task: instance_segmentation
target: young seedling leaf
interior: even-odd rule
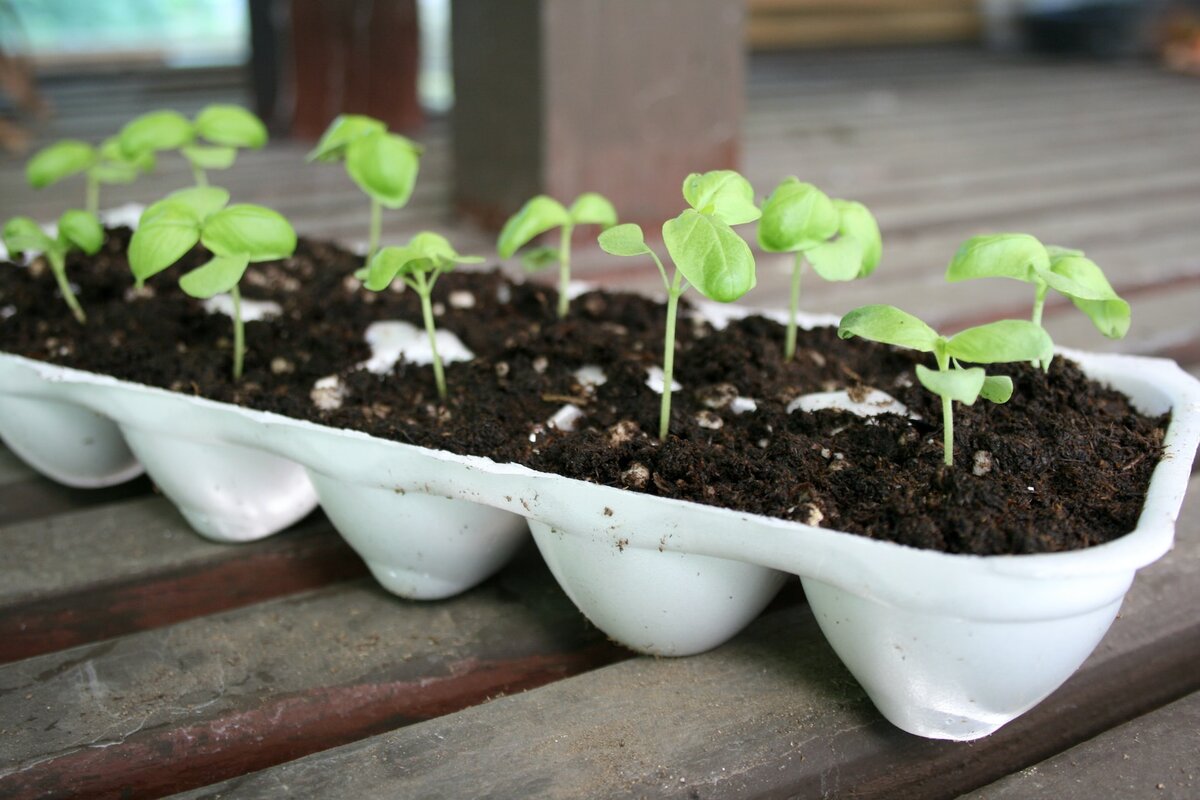
[[[164,204],[149,220],[145,216],[131,239],[128,255],[131,270],[138,281],[142,281],[168,268],[193,248],[200,238],[200,223],[192,209],[182,205]]]
[[[979,395],[992,403],[1001,404],[1008,402],[1013,393],[1013,383],[1010,377],[1001,375],[1002,376],[986,376]]]
[[[919,381],[925,388],[940,397],[972,406],[984,387],[986,376],[984,369],[980,368],[940,370],[932,370],[919,363],[916,367],[916,374]]]
[[[867,305],[849,312],[840,321],[838,335],[842,340],[857,336],[875,341],[925,352],[933,352],[939,337],[936,331],[918,318],[891,305]]]
[[[1051,287],[1069,297],[1076,306],[1089,317],[1097,329],[1108,338],[1119,339],[1127,334],[1132,319],[1129,304],[1117,295],[1098,266],[1082,255],[1064,253],[1053,258],[1050,271],[1042,276]],[[1063,285],[1063,281],[1069,281],[1069,285]]]
[[[880,263],[882,252],[882,240],[878,225],[872,213],[863,204],[853,201],[836,199],[832,201],[839,216],[839,232],[841,236],[851,238],[859,242],[863,250],[861,267],[858,277],[865,277],[871,274]]]
[[[249,261],[245,255],[227,255],[225,256],[216,256],[205,264],[183,275],[179,281],[180,288],[190,296],[201,299],[207,299],[219,294],[228,293],[239,283],[247,268]]]
[[[213,144],[236,148],[244,148],[259,149],[266,144],[268,137],[266,128],[259,118],[245,109],[235,105],[214,104],[204,108],[195,119],[195,130],[202,137]]]
[[[598,235],[598,243],[603,250],[610,254],[620,256],[634,256],[647,254],[652,252],[645,242],[643,232],[639,225],[632,223],[625,223],[609,228]]]
[[[172,207],[190,212],[198,224],[226,206],[230,198],[229,192],[221,187],[207,186],[205,187],[191,187],[170,193],[164,198],[150,205],[141,215],[139,225],[144,225],[155,218],[163,208]]]
[[[45,252],[55,245],[54,240],[42,230],[36,222],[28,217],[18,216],[10,219],[4,224],[3,235],[5,245],[11,254],[37,252]]]
[[[131,157],[126,156],[120,145],[120,140],[117,135],[104,140],[99,149],[99,156],[102,162],[109,162],[113,164],[129,165],[144,173],[152,171],[157,163],[153,151],[142,151]]]
[[[590,192],[581,194],[572,204],[569,210],[569,215],[572,222],[577,225],[598,225],[606,229],[617,224],[618,219],[616,211],[611,202],[600,194]]]
[[[44,188],[72,175],[84,172],[93,166],[97,159],[97,151],[90,145],[81,141],[68,139],[60,141],[41,150],[32,157],[26,167],[26,178],[29,185],[36,189]]]
[[[507,220],[498,238],[497,251],[501,258],[509,258],[519,249],[539,235],[572,222],[571,217],[567,210],[557,201],[545,195],[539,195],[530,199],[511,217]]]
[[[793,176],[783,181],[765,201],[757,231],[758,240],[761,247],[768,252],[789,252],[806,251],[823,243],[836,234],[839,227],[839,215],[834,202],[812,184],[801,182]]]
[[[1036,276],[1050,267],[1049,255],[1043,245],[1034,237],[1024,234],[996,234],[973,237],[963,244],[956,253],[947,270],[946,279],[952,282],[983,277],[1005,277],[1033,283]]]
[[[201,243],[216,255],[223,256],[245,255],[251,263],[286,258],[293,254],[297,243],[295,231],[291,225],[282,215],[268,208],[247,204],[237,204],[216,212],[204,223]]]
[[[346,146],[346,169],[350,176],[363,191],[384,206],[393,209],[398,209],[407,203],[414,188],[419,168],[419,149],[407,138],[392,133],[374,132],[353,140]]]
[[[132,183],[139,175],[141,171],[136,165],[124,162],[103,162],[91,168],[90,173],[98,182],[106,184],[125,184]]]
[[[119,140],[121,149],[127,159],[139,158],[141,153],[176,149],[191,142],[194,136],[194,125],[180,114],[174,111],[154,111],[137,117],[125,126],[119,134]]]
[[[397,275],[405,274],[411,270],[411,264],[424,258],[421,254],[416,252],[410,246],[389,246],[380,249],[372,259],[367,268],[367,274],[364,281],[365,287],[369,290],[378,292],[388,288]]]
[[[417,233],[408,243],[408,247],[421,256],[429,260],[438,268],[443,270],[450,269],[457,264],[481,263],[485,260],[481,257],[462,255],[456,252],[448,240],[442,235],[428,231]]]
[[[720,302],[732,302],[753,288],[756,280],[754,259],[748,245],[728,224],[717,218],[688,208],[677,218],[667,221],[663,227],[664,242],[677,268],[687,281],[708,298]]]
[[[352,141],[374,133],[383,133],[387,126],[381,121],[364,115],[344,114],[334,119],[316,146],[307,156],[308,161],[334,162],[344,158],[346,148]]]
[[[87,211],[77,210],[68,210],[61,215],[58,224],[58,238],[66,245],[75,247],[89,255],[94,255],[102,247],[104,240],[104,229],[97,217]]]
[[[1025,320],[1002,320],[967,329],[949,338],[945,352],[950,356],[958,360],[981,364],[1027,361],[1043,362],[1048,366],[1053,356],[1053,341],[1041,326]]]
[[[864,255],[863,245],[856,239],[844,236],[838,239],[818,245],[806,251],[805,255],[819,276],[828,281],[849,281],[859,278],[863,267]]]
[[[538,271],[559,263],[559,253],[557,248],[549,246],[539,246],[522,251],[520,258],[524,269],[531,272]]]
[[[236,148],[229,146],[213,146],[185,145],[180,151],[191,164],[205,170],[213,169],[217,170],[228,169],[234,164],[237,154]]]
[[[751,222],[759,218],[762,214],[755,204],[753,186],[742,176],[733,170],[717,170],[702,174],[692,173],[683,181],[682,192],[685,199],[697,212],[713,216],[730,226]]]

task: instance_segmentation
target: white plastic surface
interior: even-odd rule
[[[312,482],[330,517],[385,585],[406,597],[440,597],[468,588],[501,566],[523,538],[521,518],[528,519],[539,547],[568,594],[599,627],[631,647],[653,653],[686,654],[717,645],[755,616],[788,574],[802,575],[815,615],[835,649],[887,717],[906,731],[933,738],[972,739],[985,735],[1035,704],[1064,681],[1104,635],[1136,571],[1169,551],[1200,431],[1200,383],[1166,360],[1068,352],[1090,376],[1124,391],[1147,414],[1172,410],[1172,419],[1138,527],[1117,541],[1080,551],[1040,555],[976,557],[925,551],[787,521],[635,493],[509,465],[391,442],[0,354],[0,431],[29,430],[15,449],[35,467],[49,463],[61,472],[72,444],[55,435],[53,419],[29,422],[10,409],[32,405],[124,427],[152,477],[211,535],[238,539],[287,526],[311,501]],[[237,476],[230,486],[205,482],[225,475]],[[806,328],[829,320],[808,318]]]

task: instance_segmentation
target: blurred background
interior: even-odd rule
[[[274,137],[265,151],[244,153],[232,170],[211,176],[238,200],[275,206],[305,235],[357,242],[366,237],[366,200],[338,166],[304,164],[303,153],[338,112],[369,113],[426,145],[417,191],[407,208],[384,215],[385,240],[396,243],[427,227],[451,234],[462,251],[493,253],[495,228],[529,196],[543,191],[567,201],[587,189],[608,194],[624,217],[654,229],[683,207],[678,185],[689,171],[739,167],[764,197],[787,174],[816,183],[832,195],[864,201],[879,217],[885,240],[884,263],[869,283],[805,286],[805,308],[836,313],[883,298],[943,322],[1027,312],[1026,286],[983,281],[947,287],[940,277],[957,244],[973,234],[1010,229],[1086,250],[1134,305],[1134,332],[1126,342],[1098,342],[1081,315],[1050,315],[1051,332],[1063,343],[1170,354],[1194,345],[1194,334],[1159,325],[1137,340],[1138,316],[1192,318],[1200,298],[1200,5],[1182,0],[323,0],[0,0],[0,218],[21,212],[48,220],[80,199],[73,181],[35,192],[24,185],[23,162],[35,149],[64,136],[98,142],[142,111],[170,107],[190,115],[211,101],[246,104],[267,120]],[[580,240],[576,273],[604,285],[656,290],[654,267],[612,259]],[[128,186],[106,187],[105,204],[148,202],[190,181],[183,160],[164,156],[156,173]],[[759,290],[745,298],[753,306],[784,305],[787,257],[762,256]]]

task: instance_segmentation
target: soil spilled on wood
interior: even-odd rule
[[[942,464],[940,403],[914,381],[922,356],[859,340],[841,341],[830,328],[801,333],[795,361],[782,360],[783,327],[754,316],[716,330],[682,305],[670,435],[665,443],[656,438],[660,396],[647,385],[648,370],[662,363],[663,305],[631,294],[592,292],[575,300],[567,320],[555,317],[553,289],[512,282],[498,272],[454,272],[441,278],[433,295],[438,327],[457,334],[475,358],[447,365],[449,400],[439,404],[430,367],[401,360],[386,376],[355,368],[372,355],[362,336],[369,323],[397,319],[421,326],[419,300],[412,291],[369,293],[351,275],[362,259],[332,244],[302,240],[294,258],[251,266],[241,286],[246,299],[275,301],[283,311],[273,320],[247,322],[246,372],[240,384],[230,378],[232,324],[177,289],[177,275],[206,259],[200,250],[135,294],[124,253],[131,232],[116,228],[99,256],[70,258],[68,273],[90,318],[85,327],[73,322],[45,264],[0,265],[0,350],[417,445],[494,458],[601,484],[788,519],[950,553],[1012,554],[1078,549],[1117,538],[1135,527],[1152,470],[1161,456],[1166,418],[1143,417],[1119,394],[1087,380],[1073,363],[1057,357],[1048,374],[1022,364],[989,369],[1013,377],[1015,394],[1007,405],[955,406],[955,469]],[[882,390],[907,406],[916,418],[887,413],[865,418],[843,411],[787,412],[792,400],[812,392]],[[336,401],[313,404],[313,384],[336,375]],[[548,421],[568,403],[581,411],[571,430],[558,429]]]

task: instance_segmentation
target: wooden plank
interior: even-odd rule
[[[1104,733],[1059,755],[963,796],[962,800],[1022,800],[1033,797],[1053,797],[1059,800],[1092,800],[1101,792],[1114,797],[1131,798],[1161,798],[1165,800],[1194,800],[1200,792],[1200,692],[1189,696]]]
[[[532,549],[497,578],[464,596],[437,603],[403,602],[366,580],[0,667],[0,735],[5,743],[0,760],[0,785],[6,798],[72,795],[94,797],[157,796],[260,768],[557,679],[630,656],[581,620]]]
[[[69,510],[107,504],[147,494],[153,490],[150,481],[143,477],[110,487],[95,489],[81,489],[68,487],[40,476],[35,475],[10,482],[0,482],[0,527]]]
[[[0,443],[0,487],[13,483],[30,479],[35,475],[34,471]]]
[[[0,527],[0,546],[6,555],[0,562],[0,663],[11,661],[237,607],[367,574],[364,564],[319,515],[293,529],[261,541],[242,545],[217,544],[195,534],[163,498],[146,497]]]
[[[908,735],[884,722],[823,640],[807,606],[766,614],[730,644],[703,655],[681,659],[633,659],[518,696],[503,699],[188,794],[192,799],[273,797],[282,791],[308,796],[457,798],[466,786],[476,796],[582,798],[598,797],[833,796],[900,799],[950,797],[976,788],[1200,688],[1194,664],[1200,653],[1200,623],[1192,611],[1200,601],[1200,478],[1195,478],[1180,521],[1176,550],[1138,576],[1111,631],[1078,673],[1041,705],[986,739],[971,743],[938,742]]]
[[[746,26],[746,39],[752,48],[824,47],[853,45],[908,44],[976,41],[980,34],[980,22],[977,12],[972,9],[935,9],[873,14],[848,13],[779,15],[752,15]]]

